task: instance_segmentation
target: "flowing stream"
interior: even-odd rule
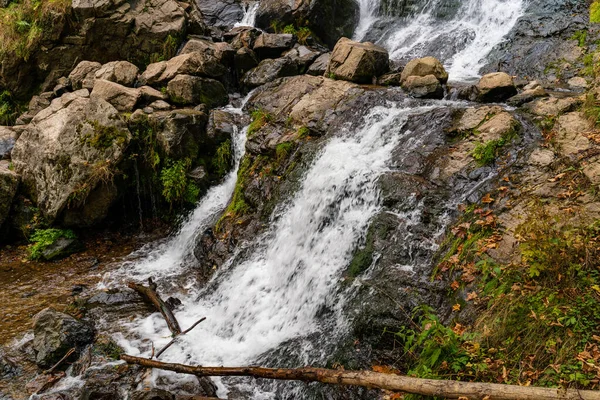
[[[212,224],[226,206],[234,190],[240,161],[244,153],[247,128],[239,128],[234,141],[235,167],[222,184],[211,189],[174,236],[139,250],[117,271],[105,277],[104,284],[108,286],[127,279],[142,281],[152,276],[159,282],[190,275],[182,290],[164,288],[168,295],[176,295],[183,303],[175,314],[184,330],[201,317],[208,319],[185,336],[160,358],[164,361],[208,365],[240,366],[255,363],[287,343],[294,342],[295,356],[307,363],[322,361],[310,353],[312,336],[333,331],[343,332],[347,325],[342,310],[345,301],[339,293],[339,284],[357,246],[364,237],[371,218],[382,208],[376,179],[387,171],[392,153],[410,132],[404,125],[410,116],[427,112],[443,103],[416,107],[402,103],[391,103],[371,109],[359,126],[348,126],[330,137],[307,170],[295,195],[274,211],[269,228],[249,245],[249,256],[234,255],[203,289],[193,283],[193,249],[198,235]],[[381,14],[381,0],[361,0],[361,23],[356,32],[356,39],[368,39],[379,33],[379,43],[385,45],[395,59],[424,55],[444,44],[440,51],[453,79],[468,79],[476,76],[487,54],[510,30],[522,11],[523,0],[466,0],[457,5],[453,15],[442,23],[435,11],[443,0],[429,0],[400,18]],[[157,314],[123,323],[124,331],[114,336],[129,354],[149,356],[151,352],[150,340],[158,349],[170,341],[169,331],[161,316]],[[271,390],[249,387],[253,399],[278,399]],[[155,382],[180,381],[187,378],[155,370],[153,376]],[[241,25],[252,25],[258,3],[250,3]],[[217,380],[220,395],[225,395],[235,382]],[[403,142],[406,152],[418,150],[419,140]],[[334,311],[326,322],[318,315],[324,307]],[[403,260],[402,268],[412,270],[411,260]],[[241,109],[229,108],[231,113],[241,113]]]
[[[479,77],[479,71],[485,64],[487,56],[495,46],[499,44],[510,31],[524,11],[525,0],[416,0],[412,1],[400,0],[359,0],[361,17],[359,25],[353,37],[357,40],[371,40],[387,48],[392,59],[407,61],[412,58],[426,56],[435,56],[444,62],[452,81],[467,81]]]

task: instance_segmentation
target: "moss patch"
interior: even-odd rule
[[[42,256],[44,251],[56,243],[56,241],[62,238],[71,239],[76,239],[77,237],[72,230],[50,229],[38,229],[33,233],[29,239],[31,244],[29,247],[30,258],[33,260],[39,260]]]

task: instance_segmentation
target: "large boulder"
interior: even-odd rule
[[[164,82],[172,79],[177,75],[188,75],[201,76],[213,78],[219,78],[226,74],[227,70],[223,65],[219,63],[219,60],[210,54],[198,52],[190,52],[192,53],[183,54],[173,58],[166,62],[164,70],[158,79],[159,82]]]
[[[433,75],[428,75],[424,76],[409,76],[402,84],[402,88],[410,93],[413,97],[420,98],[442,99],[444,95],[444,90],[438,79]]]
[[[243,8],[238,0],[202,0],[202,1],[193,1],[194,6],[198,8],[204,18],[205,23],[208,25],[224,29],[229,29],[232,27],[243,18],[244,12]]]
[[[12,153],[12,158],[15,171],[21,175],[24,187],[49,222],[56,220],[64,212],[74,213],[81,211],[87,219],[81,224],[91,225],[105,218],[109,207],[116,198],[112,178],[130,140],[131,136],[126,125],[121,119],[117,110],[109,103],[97,96],[85,96],[87,90],[66,94],[52,101],[51,106],[37,114],[18,139]]]
[[[254,51],[247,47],[242,47],[238,49],[234,57],[234,63],[237,75],[241,77],[248,71],[255,67],[259,64],[259,60]]]
[[[277,0],[262,0],[258,8],[256,19],[256,25],[263,29],[270,29],[272,22],[277,21],[284,25],[293,24],[303,26],[304,24],[331,48],[342,36],[351,37],[359,20],[359,3],[355,0],[315,0],[299,1]]]
[[[68,77],[71,82],[72,88],[76,90],[84,88],[91,90],[94,86],[96,70],[97,72],[103,66],[99,62],[85,61],[81,61],[71,72]]]
[[[18,188],[19,182],[19,176],[9,168],[10,165],[8,161],[4,160],[0,162],[0,225],[1,227],[7,217]]]
[[[347,38],[342,38],[337,43],[331,55],[326,74],[331,78],[345,80],[357,83],[372,83],[373,79],[383,74],[389,70],[389,55],[386,49],[368,42],[363,43],[355,42]]]
[[[477,99],[482,102],[502,102],[517,94],[518,92],[511,76],[503,72],[497,72],[484,75],[476,86],[477,92]]]
[[[295,43],[295,37],[291,34],[278,34],[262,33],[256,40],[254,44],[253,49],[260,59],[275,58],[280,57],[284,51],[292,48]]]
[[[173,103],[185,105],[205,103],[209,108],[224,106],[228,103],[228,96],[225,87],[217,80],[188,75],[178,75],[168,83],[167,91]]]
[[[140,90],[126,87],[117,83],[105,80],[96,80],[91,96],[101,98],[115,107],[118,111],[127,112],[132,112],[141,96]]]
[[[445,84],[448,80],[448,75],[442,63],[437,59],[433,57],[423,57],[425,58],[420,58],[409,61],[402,71],[401,78],[402,83],[412,76],[423,77],[430,75],[436,76],[440,83]]]
[[[247,88],[253,88],[261,86],[278,78],[297,75],[299,74],[298,66],[293,60],[287,57],[284,57],[276,59],[268,59],[261,61],[259,65],[246,73],[242,79],[242,84]]]
[[[0,160],[7,158],[10,158],[10,154],[12,150],[17,139],[17,134],[14,130],[9,127],[0,126]]]
[[[181,109],[179,110],[155,112],[148,117],[151,125],[156,130],[157,143],[161,148],[165,155],[171,158],[178,159],[188,158],[194,160],[198,157],[200,147],[207,145],[206,126],[209,117],[203,112],[190,109]]]
[[[133,86],[137,78],[139,71],[138,67],[127,61],[115,61],[102,65],[95,73],[95,79],[105,80],[117,83],[126,86]]]
[[[216,58],[222,65],[227,65],[233,61],[235,50],[228,42],[213,42],[209,40],[200,38],[191,38],[184,46],[181,51],[181,54],[186,54],[196,52],[207,53]]]
[[[91,326],[68,315],[57,311],[51,308],[47,308],[35,315],[33,322],[33,329],[34,333],[33,346],[37,364],[41,367],[45,368],[51,366],[57,362],[72,348],[80,350],[87,344],[91,343],[94,338],[94,330]]]

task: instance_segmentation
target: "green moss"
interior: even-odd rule
[[[591,4],[590,9],[590,22],[593,23],[600,23],[600,1],[596,0]]]
[[[111,339],[107,337],[102,337],[96,341],[93,346],[93,352],[98,355],[101,355],[113,360],[119,360],[121,355],[124,354],[124,350]]]
[[[600,105],[596,99],[593,93],[588,93],[582,107],[582,110],[585,116],[597,126],[600,125]]]
[[[191,164],[190,160],[181,160],[175,161],[169,160],[166,165],[161,171],[160,175],[160,179],[162,186],[162,194],[165,200],[170,204],[182,201],[186,193],[188,182],[186,174]]]
[[[483,166],[488,165],[493,163],[499,155],[501,149],[512,141],[517,135],[516,130],[515,132],[514,128],[507,133],[503,135],[500,139],[494,140],[489,141],[484,143],[478,143],[473,150],[471,154],[479,166]]]
[[[290,142],[283,142],[285,143],[281,143],[276,146],[276,160],[275,160],[278,165],[284,162],[289,156],[293,150],[295,146],[294,143]]]
[[[576,40],[578,42],[578,46],[580,47],[584,47],[586,42],[588,32],[586,31],[588,30],[581,30],[575,32],[570,39],[572,40]]]
[[[72,230],[50,229],[38,229],[33,233],[29,239],[30,243],[29,250],[30,258],[33,260],[37,260],[41,258],[44,250],[53,245],[57,240],[62,238],[71,239],[76,239],[77,237]]]
[[[272,115],[263,110],[256,110],[251,113],[252,121],[248,128],[247,134],[250,138],[252,136],[262,128],[266,125],[274,120]]]
[[[126,141],[128,137],[127,131],[121,130],[114,126],[106,126],[102,125],[96,120],[92,121],[86,121],[87,124],[91,125],[94,131],[92,134],[88,134],[81,136],[81,142],[98,150],[103,151],[111,147],[115,144],[119,146],[123,145]]]
[[[297,137],[300,139],[306,138],[306,137],[310,136],[310,129],[304,125],[297,130]]]
[[[168,60],[176,56],[178,48],[181,43],[181,38],[177,37],[179,36],[168,35],[163,43],[162,47],[162,51],[159,53],[153,53],[150,57],[149,63],[153,63]]]
[[[212,160],[212,165],[213,169],[218,176],[224,176],[228,172],[231,167],[233,160],[232,148],[230,140],[225,140],[218,148],[215,155]]]

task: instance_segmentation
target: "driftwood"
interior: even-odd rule
[[[169,347],[177,341],[178,337],[184,335],[188,333],[192,330],[199,324],[205,320],[206,320],[206,317],[203,317],[186,330],[182,332],[178,335],[176,336],[156,354],[156,358],[160,357],[160,355],[164,353]],[[150,358],[154,358],[154,353],[153,351],[153,356]]]
[[[121,359],[130,364],[135,364],[151,368],[155,368],[203,377],[214,376],[246,376],[278,380],[294,380],[308,382],[317,382],[340,385],[351,385],[372,388],[376,388],[399,392],[441,397],[451,399],[457,399],[462,397],[470,399],[514,400],[600,400],[600,391],[595,391],[571,389],[557,389],[485,383],[477,383],[414,378],[410,377],[366,371],[349,371],[314,368],[284,369],[274,369],[255,367],[239,367],[235,368],[219,367],[201,367],[161,362],[122,354]]]
[[[153,304],[156,309],[162,314],[170,330],[174,336],[180,335],[182,331],[177,320],[174,315],[171,309],[159,296],[156,291],[157,286],[150,277],[148,287],[132,282],[128,282],[128,287],[139,293],[144,299]]]

